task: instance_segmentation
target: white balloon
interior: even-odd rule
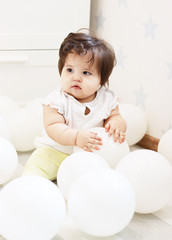
[[[168,130],[165,134],[164,133],[160,139],[158,146],[158,152],[166,157],[170,162],[172,165],[172,129]]]
[[[4,118],[0,116],[0,136],[6,138],[6,139],[11,140],[12,136],[9,124],[8,123],[5,118]]]
[[[101,137],[103,141],[103,145],[100,145],[100,150],[93,150],[95,149],[91,150],[98,155],[104,158],[110,166],[110,167],[115,168],[120,159],[128,153],[130,152],[129,146],[128,145],[126,141],[122,142],[124,143],[114,142],[113,136],[109,137],[107,132],[105,132],[105,128],[101,127],[96,127],[88,130],[95,132],[97,133],[99,137]],[[85,151],[78,147],[74,147],[74,152],[83,151]]]
[[[71,189],[68,199],[68,206],[69,214],[74,221],[82,231],[91,235],[100,237],[104,237],[109,236],[115,234],[119,232],[128,225],[133,216],[134,211],[135,207],[135,199],[134,192],[128,180],[123,176],[114,170],[105,168],[106,169],[91,170],[87,172],[83,175],[77,178]]]
[[[60,191],[56,185],[50,181],[42,177],[36,176],[25,176],[16,179],[7,184],[0,192],[0,230],[5,239],[12,240],[49,240],[56,235],[62,224],[65,214],[66,208],[64,199]]]
[[[17,168],[18,162],[18,156],[16,151],[12,144],[6,139],[2,137],[0,137],[0,184],[4,184],[5,182],[9,181],[15,172]]]
[[[166,158],[160,154],[156,152],[151,150],[147,150],[143,149],[144,150],[137,150],[130,153],[120,160],[119,164],[117,165],[116,170],[128,178],[128,179],[132,185],[136,195],[136,212],[141,213],[152,213],[159,210],[165,206],[169,202],[172,197],[172,167]]]
[[[9,123],[12,134],[12,142],[17,151],[23,151],[21,152],[33,150],[35,148],[34,143],[34,141],[35,137],[43,135],[42,134],[42,130],[43,124],[38,115],[33,112],[28,110],[29,109],[20,109],[8,117],[8,123]]]
[[[135,144],[141,140],[145,134],[147,129],[147,123],[146,118],[144,113],[140,108],[133,104],[129,104],[129,103],[127,104],[120,104],[119,109],[120,113],[124,119],[125,119],[127,124],[126,139],[126,140],[130,147],[131,146]]]
[[[0,115],[4,117],[7,117],[12,113],[18,110],[19,110],[19,106],[18,106],[17,102],[15,102],[12,98],[5,96],[1,95],[0,98]]]
[[[108,168],[109,166],[103,158],[93,153],[87,152],[78,152],[72,154],[65,159],[60,166],[57,173],[57,181],[59,188],[63,194],[66,199],[68,198],[69,192],[74,182],[79,176],[83,174],[87,171],[91,169]]]
[[[26,104],[25,108],[39,115],[40,117],[41,118],[42,118],[43,112],[42,104],[43,100],[43,98],[36,98],[32,100]]]

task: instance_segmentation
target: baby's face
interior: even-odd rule
[[[96,91],[97,91],[100,85],[101,78],[100,75],[97,70],[95,62],[92,66],[89,61],[91,57],[91,56],[90,52],[85,55],[80,55],[74,52],[72,52],[67,55],[65,64],[62,71],[61,76],[61,85],[63,90],[67,93],[71,95],[75,98],[80,102],[90,102],[94,99],[96,95]]]

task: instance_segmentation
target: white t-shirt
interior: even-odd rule
[[[78,129],[89,129],[95,127],[103,127],[104,121],[106,119],[110,116],[112,110],[119,104],[117,96],[113,92],[109,90],[102,86],[97,92],[96,98],[91,102],[85,103],[81,103],[72,96],[66,93],[62,90],[57,89],[48,95],[43,102],[44,105],[48,105],[52,108],[57,109],[59,113],[63,115],[67,125],[71,128]],[[73,150],[73,146],[63,146],[57,143],[48,136],[44,129],[43,136],[35,139],[35,145],[38,146],[45,145],[53,148],[64,153],[71,154]],[[89,114],[85,115],[85,111],[86,107],[90,110]]]

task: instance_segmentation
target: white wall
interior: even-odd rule
[[[0,95],[5,95],[12,98],[20,104],[22,105],[35,98],[46,96],[52,90],[60,85],[60,79],[57,66],[58,60],[58,50],[63,39],[72,31],[76,31],[81,28],[84,27],[88,28],[90,19],[90,0],[37,0],[0,0]]]
[[[118,64],[114,69],[113,73],[110,79],[110,87],[118,94],[121,99],[121,102],[129,102],[137,105],[144,110],[148,121],[148,128],[147,133],[155,137],[160,138],[162,134],[172,127],[172,16],[171,12],[172,8],[172,0],[92,0],[91,13],[91,28],[97,32],[102,37],[111,43],[115,50]]]

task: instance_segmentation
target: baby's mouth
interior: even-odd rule
[[[76,84],[71,87],[75,89],[78,90],[76,89],[80,89],[82,88],[78,85]]]

